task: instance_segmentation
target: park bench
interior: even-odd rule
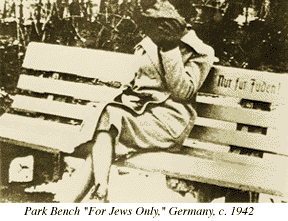
[[[174,153],[162,152],[153,152],[133,154],[129,157],[121,158],[114,164],[120,167],[130,167],[146,171],[158,172],[172,177],[209,184],[249,193],[250,197],[248,201],[257,202],[259,192],[279,196],[285,196],[287,191],[288,154],[286,129],[287,117],[287,95],[286,91],[288,84],[287,75],[218,66],[214,66],[197,95],[195,105],[198,115],[195,125],[190,135],[183,144],[183,150]],[[137,60],[133,55],[41,43],[30,43],[27,50],[23,64],[23,69],[17,85],[18,91],[11,106],[10,111],[0,116],[0,141],[14,144],[52,153],[56,158],[54,169],[54,180],[61,178],[60,165],[63,154],[73,155],[78,146],[92,138],[96,123],[97,106],[103,101],[112,100],[119,92],[122,86],[129,82],[134,76]]]

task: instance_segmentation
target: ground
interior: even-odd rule
[[[195,203],[195,200],[191,194],[187,194],[184,197],[166,187],[166,181],[165,176],[158,173],[151,173],[129,168],[118,168],[114,165],[111,171],[109,199],[112,203]],[[7,189],[2,189],[0,193],[0,202],[52,202],[57,199],[57,194],[67,191],[68,195],[70,190],[69,185],[72,187],[74,185],[70,181],[71,170],[64,173],[63,178],[56,183],[51,183],[28,187],[23,183],[14,184]],[[281,198],[264,194],[260,194],[260,203],[281,202]],[[78,162],[70,159],[69,163],[72,163],[69,168],[80,169],[76,167]],[[214,203],[224,203],[224,197],[212,201]],[[87,196],[83,201],[83,203],[94,203]]]

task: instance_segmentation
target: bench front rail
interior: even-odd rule
[[[159,172],[163,174],[185,179],[248,191],[284,196],[287,192],[288,153],[286,128],[287,116],[287,95],[285,91],[288,87],[287,75],[262,72],[218,66],[214,66],[205,82],[198,93],[195,106],[198,116],[193,129],[188,139],[183,144],[184,153],[170,153],[164,152],[135,154],[130,158],[115,163],[119,166],[127,166],[148,171]],[[112,100],[133,77],[138,64],[136,58],[132,55],[40,43],[30,43],[28,47],[23,65],[23,72],[20,76],[17,87],[18,92],[9,111],[0,117],[0,140],[18,145],[55,153],[64,153],[71,154],[80,144],[84,143],[92,138],[96,123],[97,107],[103,101]]]

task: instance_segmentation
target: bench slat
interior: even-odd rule
[[[252,110],[226,106],[220,106],[212,104],[198,103],[197,102],[196,109],[199,117],[208,118],[232,122],[245,124],[258,126],[263,127],[269,127],[277,129],[279,127],[279,123],[283,121],[283,117],[280,117],[280,112],[276,110],[270,111],[272,112],[257,110]]]
[[[252,126],[250,125],[239,125],[237,123],[231,122],[223,121],[212,119],[207,118],[197,117],[195,121],[195,125],[220,129],[234,131],[241,131],[252,135],[255,134],[260,134],[274,137],[273,136],[278,138],[280,136],[284,138],[285,136],[287,139],[287,133],[285,132],[286,126],[284,123],[278,125],[278,129],[268,128],[264,128],[257,126],[250,127]],[[237,124],[240,127],[238,128],[237,129]],[[263,129],[267,129],[264,132]]]
[[[197,149],[204,150],[219,152],[228,152],[230,150],[230,146],[228,145],[215,144],[206,142],[204,142],[194,139],[188,138],[184,140],[183,146],[184,146]]]
[[[220,129],[236,131],[237,127],[237,123],[232,122],[228,122],[216,120],[207,118],[197,117],[195,121],[195,125],[198,125],[203,126],[216,128]]]
[[[19,129],[15,128],[7,128],[0,125],[0,130],[5,130],[5,132],[1,133],[0,141],[10,143],[21,146],[28,147],[39,150],[49,152],[54,152],[59,151],[57,152],[73,153],[75,148],[84,142],[79,139],[75,139],[75,137],[79,137],[79,133],[72,133],[64,135],[62,131],[54,131],[53,135],[52,133],[46,134],[40,134],[30,128],[23,128]]]
[[[61,73],[75,74],[79,76],[94,78],[98,78],[103,81],[112,80],[121,82],[125,84],[129,83],[133,78],[138,65],[134,65],[137,61],[135,56],[128,54],[97,50],[80,48],[81,47],[72,47],[41,43],[31,42],[28,46],[22,67],[29,69],[44,71],[51,71]]]
[[[229,67],[215,66],[214,67],[209,74],[203,85],[199,91],[201,92],[227,96],[232,97],[236,97],[266,102],[287,103],[287,95],[286,91],[288,84],[288,76],[283,74],[277,74],[250,70],[233,68]],[[246,82],[245,87],[243,82]]]
[[[87,114],[87,110],[88,112],[90,108],[86,106],[70,104],[62,102],[56,101],[52,101],[50,100],[37,98],[19,95],[16,95],[13,102],[11,107],[14,108],[35,112],[45,113],[48,114],[60,116],[76,119],[84,119]]]
[[[245,190],[246,191],[251,191],[282,196],[287,193],[287,186],[283,184],[288,182],[287,169],[288,169],[286,160],[286,164],[277,164],[277,161],[268,161],[264,159],[258,159],[254,162],[250,158],[248,163],[238,163],[240,162],[233,163],[234,158],[233,154],[227,154],[225,159],[218,157],[210,159],[201,158],[185,155],[181,155],[162,152],[160,153],[148,153],[136,156],[125,161],[122,165],[147,171],[160,172],[163,174],[185,179],[227,187]],[[263,162],[259,164],[259,160]]]
[[[84,142],[83,138],[81,137],[80,130],[80,126],[64,125],[59,123],[46,121],[42,120],[19,116],[8,114],[4,114],[0,119],[1,140],[23,146],[27,146],[38,149],[43,150],[48,150],[52,148],[56,150],[71,153],[73,152],[75,147]]]
[[[81,128],[80,124],[79,126],[73,125],[60,123],[46,120],[41,120],[43,119],[29,117],[21,116],[13,114],[5,113],[0,118],[0,125],[9,127],[13,127],[17,128],[18,126],[33,127],[31,128],[38,127],[38,126],[44,129],[46,128],[49,129],[57,129],[66,132],[79,132]]]
[[[236,131],[222,129],[203,126],[195,125],[190,135],[191,138],[207,141],[208,142],[225,144],[229,145],[233,145],[241,147],[245,147],[260,150],[277,153],[278,154],[288,155],[288,150],[286,146],[287,142],[287,136],[283,136],[282,134],[270,134],[269,136],[260,134],[256,134],[246,132]]]
[[[240,104],[241,98],[229,97],[216,95],[210,94],[197,93],[196,100],[197,103],[202,103],[213,104],[223,106],[237,107],[240,108],[241,106]]]
[[[74,97],[74,98],[78,99],[94,101],[110,101],[114,99],[121,91],[118,89],[113,88],[104,86],[100,86],[90,85],[59,80],[50,79],[46,78],[34,77],[36,76],[21,75],[19,79],[17,87],[21,89],[34,91],[40,93],[45,93],[62,95]]]

